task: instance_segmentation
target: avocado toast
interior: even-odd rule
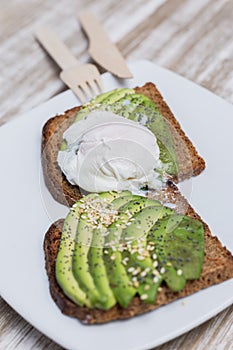
[[[127,92],[127,100],[135,106],[137,113],[129,114],[127,105],[125,108],[126,113],[125,117],[130,119],[137,115],[139,116],[144,114],[146,108],[148,112],[146,117],[149,117],[148,127],[154,132],[160,128],[161,132],[157,137],[158,141],[169,146],[167,153],[166,150],[167,146],[160,149],[162,155],[165,160],[165,163],[170,164],[168,174],[173,181],[178,182],[199,174],[205,169],[205,162],[199,155],[192,143],[185,134],[158,90],[153,83],[148,83],[143,86],[134,89],[132,94]],[[60,148],[64,146],[63,139],[63,132],[79,118],[84,116],[90,110],[91,104],[83,107],[76,107],[67,111],[62,115],[56,116],[48,121],[43,128],[42,145],[42,163],[45,181],[48,188],[51,193],[56,200],[65,205],[72,206],[81,196],[80,190],[78,186],[69,183],[59,167],[57,163],[57,158]],[[97,104],[103,106],[103,104],[110,106],[115,113],[122,113],[119,107],[124,99],[125,90],[133,90],[131,89],[122,89],[114,95],[105,94],[96,99]],[[156,116],[155,124],[150,118],[151,108]],[[158,121],[159,123],[159,128],[156,127]],[[162,132],[166,128],[166,134]],[[134,120],[141,122],[140,120]]]
[[[84,323],[91,324],[108,322],[113,320],[129,318],[155,309],[161,306],[215,284],[233,277],[233,258],[230,252],[222,246],[218,239],[212,236],[208,227],[180,193],[175,185],[169,182],[166,187],[160,193],[156,193],[156,199],[133,196],[128,193],[120,193],[112,199],[116,206],[110,210],[112,221],[106,225],[108,233],[102,236],[94,234],[85,224],[86,213],[81,210],[81,217],[74,226],[78,225],[77,232],[69,244],[64,237],[67,223],[70,231],[70,219],[60,220],[51,226],[45,236],[44,245],[46,260],[46,268],[50,285],[50,291],[54,300],[64,314],[77,318]],[[125,241],[118,241],[119,245],[109,246],[105,243],[111,241],[115,232],[125,237]],[[67,278],[70,282],[72,277],[78,284],[78,295],[71,287],[73,283],[67,285]],[[132,240],[130,253],[122,248],[127,241],[127,237]],[[122,228],[119,219],[124,221],[129,212],[133,216],[129,216],[130,223]],[[114,209],[118,207],[125,208],[118,218]],[[139,227],[140,236],[131,238],[132,232],[136,232]],[[174,211],[163,205],[168,202],[174,205]],[[137,239],[141,240],[140,248],[132,246]],[[62,262],[61,255],[64,253],[66,264],[61,266]],[[70,216],[78,207],[78,203],[71,209]],[[146,247],[147,254],[143,256],[142,247]],[[104,237],[105,245],[99,241]],[[110,193],[106,196],[115,196],[116,194]],[[170,229],[163,229],[168,226],[170,220]],[[83,267],[85,273],[79,274]],[[165,236],[165,232],[169,234],[169,239]],[[69,258],[72,263],[71,267],[68,262]],[[82,220],[84,225],[79,226]],[[168,243],[173,239],[173,244]],[[79,204],[84,204],[85,200]]]

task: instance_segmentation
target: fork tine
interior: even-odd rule
[[[89,82],[88,80],[88,83],[90,87],[93,91],[95,94],[96,95],[100,94],[99,93],[98,87],[94,81],[90,80]]]
[[[77,86],[72,86],[72,88],[73,92],[77,95],[81,102],[84,104],[86,103],[86,99],[81,89]]]
[[[94,81],[96,82],[101,92],[105,91],[104,90],[101,79],[100,77],[95,77]]]
[[[92,98],[92,94],[90,89],[87,83],[88,82],[84,82],[82,83],[79,85],[78,85],[84,92],[89,99]]]

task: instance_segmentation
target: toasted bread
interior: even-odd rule
[[[54,199],[63,204],[71,206],[81,197],[81,194],[78,186],[74,186],[69,183],[59,167],[57,163],[57,158],[64,132],[74,121],[78,112],[81,108],[81,106],[67,110],[64,114],[55,116],[55,117],[48,120],[43,129],[42,136],[42,163],[45,182]],[[173,181],[178,182],[199,174],[205,169],[205,162],[200,156],[192,143],[185,134],[181,127],[155,85],[151,83],[148,83],[143,86],[135,88],[135,91],[148,97],[157,105],[161,113],[165,119],[171,131],[175,146],[178,161],[179,171],[179,175],[172,178]]]
[[[55,275],[55,263],[58,252],[62,228],[64,220],[59,220],[50,227],[45,236],[44,243],[44,247],[46,262],[46,268],[50,286],[50,292],[55,302],[64,314],[78,319],[82,322],[88,324],[103,323],[120,319],[126,319],[151,311],[171,302],[199,291],[202,289],[224,281],[233,277],[233,257],[229,251],[221,244],[217,237],[212,236],[209,227],[204,223],[200,217],[188,203],[186,199],[182,196],[174,184],[168,183],[167,188],[160,192],[157,198],[163,203],[167,202],[174,203],[176,208],[174,210],[178,213],[185,213],[189,216],[202,221],[204,225],[205,233],[205,254],[201,277],[197,280],[188,280],[183,290],[179,292],[172,292],[166,285],[162,285],[162,290],[160,291],[154,304],[147,304],[135,296],[130,305],[125,309],[118,304],[106,312],[98,309],[90,309],[78,306],[65,296],[57,283]]]

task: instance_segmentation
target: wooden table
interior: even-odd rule
[[[58,79],[59,70],[44,52],[35,40],[33,34],[36,28],[43,24],[48,24],[53,26],[78,58],[84,62],[89,60],[86,50],[87,46],[86,38],[80,29],[75,16],[81,8],[88,7],[102,20],[113,41],[117,43],[124,56],[130,61],[145,58],[170,69],[207,88],[230,102],[233,102],[233,33],[232,29],[233,15],[233,0],[137,0],[133,1],[113,0],[81,0],[77,1],[65,0],[56,1],[34,0],[1,0],[0,23],[0,80],[1,84],[0,95],[0,125],[50,98],[66,88]],[[185,350],[189,349],[198,350],[228,350],[233,349],[233,307],[231,306],[206,323],[168,343],[155,349],[160,350]],[[0,298],[0,350],[23,349],[61,349],[60,347],[41,334],[24,320]]]

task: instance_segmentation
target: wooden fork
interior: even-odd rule
[[[103,91],[103,88],[100,74],[97,68],[92,64],[83,64],[78,61],[72,54],[64,43],[60,39],[57,35],[50,27],[45,26],[40,28],[36,32],[36,37],[38,40],[50,55],[56,62],[62,70],[60,74],[61,79],[78,97],[82,103],[86,103],[90,99],[94,97]]]

